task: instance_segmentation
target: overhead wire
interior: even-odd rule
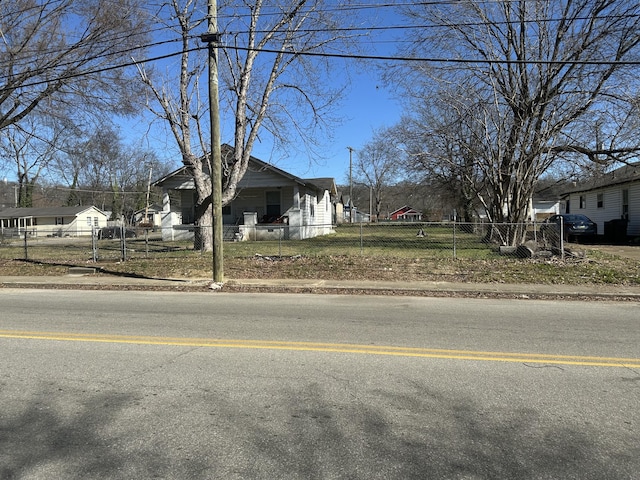
[[[477,63],[488,64],[503,63],[507,61],[511,63],[537,64],[639,65],[640,61],[631,60],[615,61],[568,61],[475,59],[403,56],[393,55],[371,55],[351,53],[341,53],[319,52],[270,49],[262,48],[261,52],[278,54],[283,53],[330,58],[352,59],[394,62],[457,63]],[[56,78],[58,80],[66,80],[82,76],[100,73],[133,66],[143,63],[158,61],[180,55],[184,52],[181,50],[142,59],[70,73]],[[334,29],[330,31],[343,32],[371,32],[435,28],[443,28],[443,25],[384,25],[367,27],[347,27]],[[87,63],[97,60],[121,55],[135,51],[150,49],[173,43],[181,42],[182,38],[172,38],[142,45],[138,45],[115,51],[97,55],[88,59]],[[325,11],[340,11],[344,10],[395,7],[403,6],[456,4],[456,1],[432,1],[424,2],[358,4],[346,7],[337,7]],[[12,90],[46,84],[52,80],[36,80],[14,87],[2,87],[0,91]],[[254,50],[246,47],[227,45],[219,45],[220,48],[249,51]],[[300,29],[300,33],[326,33],[330,29]],[[602,16],[603,19],[640,17],[639,15],[617,15]],[[227,35],[241,35],[249,33],[245,31],[220,32]],[[205,50],[206,46],[189,48],[187,52]],[[491,3],[504,2],[504,0],[487,0],[481,3]],[[460,26],[480,26],[484,23],[469,23]],[[74,62],[62,63],[56,66],[63,67],[73,65]],[[401,41],[394,39],[388,39],[385,43],[395,43]],[[8,81],[8,76],[0,76],[0,81]],[[552,22],[561,20],[552,18],[543,21]],[[156,31],[163,31],[170,27],[159,27]],[[45,52],[41,55],[50,55],[56,50]],[[114,41],[122,37],[115,36]],[[191,40],[199,37],[194,35]],[[499,22],[505,24],[512,22]],[[0,68],[4,68],[0,62]],[[373,44],[380,42],[369,42]]]

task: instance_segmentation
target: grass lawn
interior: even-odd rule
[[[310,239],[254,242],[229,242],[224,244],[224,272],[226,278],[306,278],[337,279],[455,281],[509,283],[640,285],[640,266],[626,259],[602,253],[587,245],[571,245],[581,255],[562,260],[557,257],[542,259],[520,259],[501,256],[495,247],[482,242],[481,234],[455,232],[451,226],[434,225],[424,229],[425,237],[418,236],[419,226],[409,224],[400,226],[350,225],[337,227],[336,233]],[[122,252],[120,240],[101,240],[97,242],[96,262],[90,238],[47,239],[29,239],[25,255],[24,241],[1,241],[0,246],[0,276],[23,275],[64,275],[69,265],[96,266],[105,271],[152,277],[193,278],[212,278],[212,253],[194,250],[192,242],[163,242],[155,236],[147,241],[143,238],[127,239],[126,261],[121,261]]]

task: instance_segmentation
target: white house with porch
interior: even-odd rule
[[[28,208],[24,207],[4,209],[0,211],[0,234],[5,235],[22,235],[26,233],[29,236],[86,236],[107,225],[107,214],[94,206],[74,206],[70,207]]]
[[[335,210],[334,199],[338,192],[333,178],[302,179],[251,156],[247,172],[239,183],[236,196],[230,204],[223,207],[223,223],[225,227],[225,240],[245,241],[250,240],[305,239],[334,232],[333,227],[335,220]],[[195,187],[193,178],[185,166],[154,182],[154,185],[162,188],[163,197],[161,217],[162,240],[175,240],[193,237],[195,214]],[[223,152],[232,148],[227,145],[222,145]]]

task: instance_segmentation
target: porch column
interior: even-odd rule
[[[173,241],[174,239],[174,234],[172,226],[172,222],[171,209],[169,191],[163,188],[162,199],[161,226],[162,236],[162,240]]]

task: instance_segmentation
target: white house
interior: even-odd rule
[[[133,214],[132,224],[136,226],[151,226],[155,227],[161,225],[162,213],[162,206],[154,203],[145,208],[140,209]]]
[[[338,192],[333,178],[301,179],[261,160],[251,156],[248,169],[238,186],[237,195],[231,203],[223,208],[223,222],[225,226],[225,240],[305,239],[332,232],[335,216],[334,198]],[[195,190],[194,181],[185,166],[154,182],[154,186],[162,187],[163,201],[161,217],[162,235],[164,240],[172,240],[192,237],[195,217]],[[227,145],[222,145],[223,154],[232,148]]]
[[[564,195],[566,213],[582,213],[598,224],[598,234],[607,234],[605,226],[610,226],[612,221],[627,221],[627,236],[640,236],[640,161],[617,169],[596,179],[578,184]]]
[[[553,215],[560,213],[562,203],[557,200],[550,200],[535,198],[531,198],[529,206],[529,220],[533,222],[543,220]]]
[[[107,214],[94,206],[76,206],[71,207],[23,208],[8,208],[0,211],[0,232],[4,235],[13,235],[26,233],[31,236],[77,236],[90,235],[98,229],[107,226]]]

